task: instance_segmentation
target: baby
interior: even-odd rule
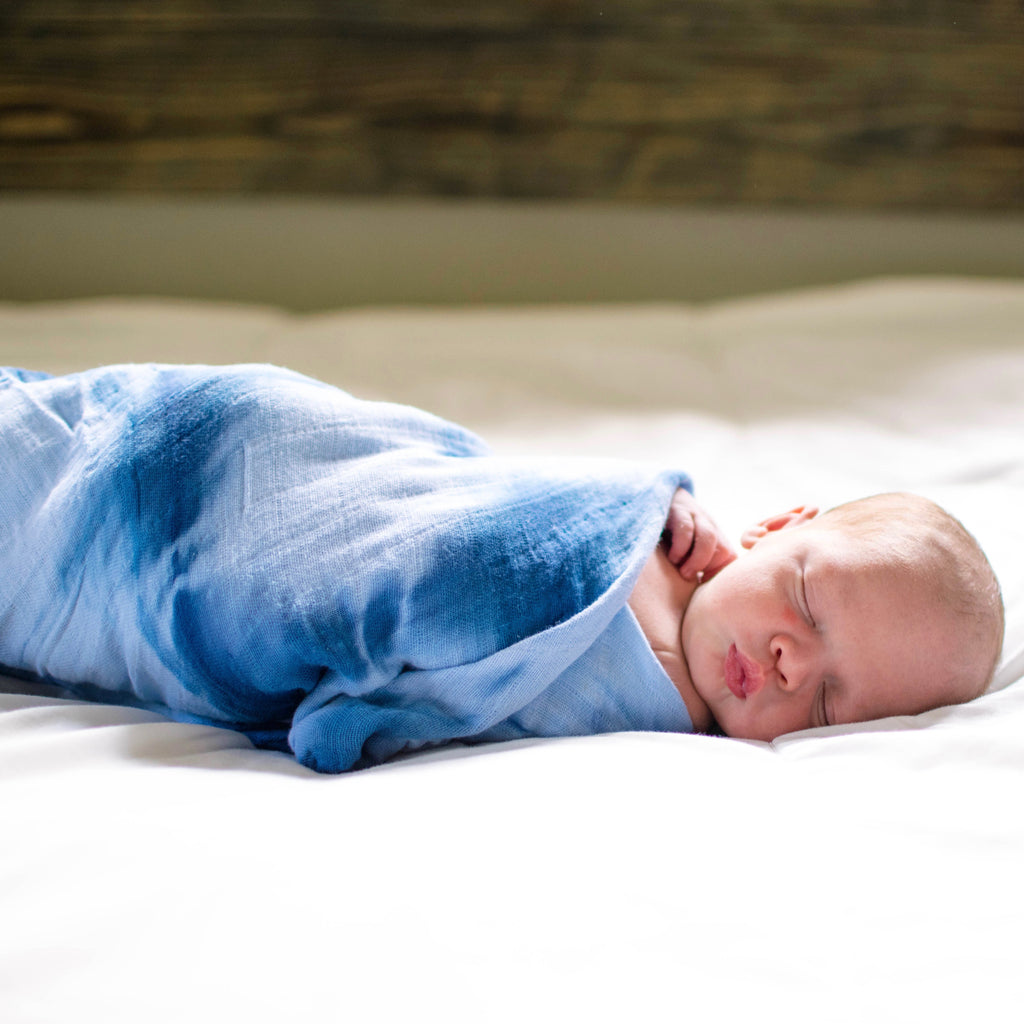
[[[825,513],[802,508],[767,520],[745,535],[740,559],[691,496],[685,473],[609,460],[520,459],[496,455],[471,432],[410,407],[363,401],[327,385],[275,367],[121,366],[62,376],[0,369],[0,668],[60,685],[79,697],[150,708],[174,718],[240,729],[258,745],[289,751],[310,768],[333,772],[368,766],[429,745],[630,730],[712,731],[765,741],[792,730],[920,711],[978,695],[991,676],[1001,643],[1002,607],[993,573],[969,534],[935,505],[907,495],[880,496]]]
[[[742,544],[751,553],[738,559],[711,519],[686,491],[679,491],[672,502],[664,540],[643,569],[629,603],[663,666],[678,689],[698,731],[717,728],[732,737],[766,740],[801,729],[919,713],[934,707],[968,701],[984,691],[992,677],[1003,640],[1003,607],[994,573],[976,541],[955,518],[927,499],[904,493],[884,494],[847,503],[819,516],[816,509],[802,506],[764,520],[744,533]]]

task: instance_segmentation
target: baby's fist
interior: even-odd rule
[[[738,556],[713,520],[688,491],[679,488],[673,497],[662,536],[670,561],[675,565],[684,579],[707,581]]]

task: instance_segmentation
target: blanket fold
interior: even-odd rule
[[[0,509],[6,529],[0,544],[0,662],[91,698],[148,706],[176,718],[239,728],[262,745],[290,748],[302,762],[323,772],[363,767],[424,745],[631,729],[691,730],[684,704],[656,662],[625,602],[638,574],[657,541],[675,488],[690,485],[685,474],[603,460],[516,458],[495,455],[471,432],[410,407],[359,400],[337,389],[276,367],[147,366],[109,367],[63,377],[13,370],[0,372]]]

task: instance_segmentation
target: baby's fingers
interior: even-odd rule
[[[737,557],[735,552],[714,521],[701,506],[696,506],[692,512],[693,537],[690,549],[677,564],[680,575],[686,580],[709,579]]]
[[[677,567],[688,557],[693,546],[693,538],[696,531],[695,517],[692,510],[688,508],[677,498],[669,510],[669,519],[665,526],[665,536],[668,541],[669,561]]]
[[[668,556],[673,565],[679,567],[690,555],[695,541],[695,523],[693,518],[690,514],[678,515],[670,515],[666,530],[666,534],[669,542],[668,549]]]
[[[707,580],[737,556],[709,514],[693,498],[687,491],[680,489],[675,494],[669,509],[664,534],[666,547],[669,559],[684,579],[692,581],[702,577]]]
[[[698,510],[694,517],[695,534],[690,552],[682,563],[678,566],[681,576],[688,580],[695,580],[701,575],[706,578],[718,571],[735,556],[728,544],[722,536],[713,520],[702,510]]]

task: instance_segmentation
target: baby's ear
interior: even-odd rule
[[[801,505],[782,513],[777,514],[747,528],[741,536],[741,545],[747,549],[753,548],[757,542],[770,534],[780,530],[800,525],[809,521],[818,515],[818,507]]]

